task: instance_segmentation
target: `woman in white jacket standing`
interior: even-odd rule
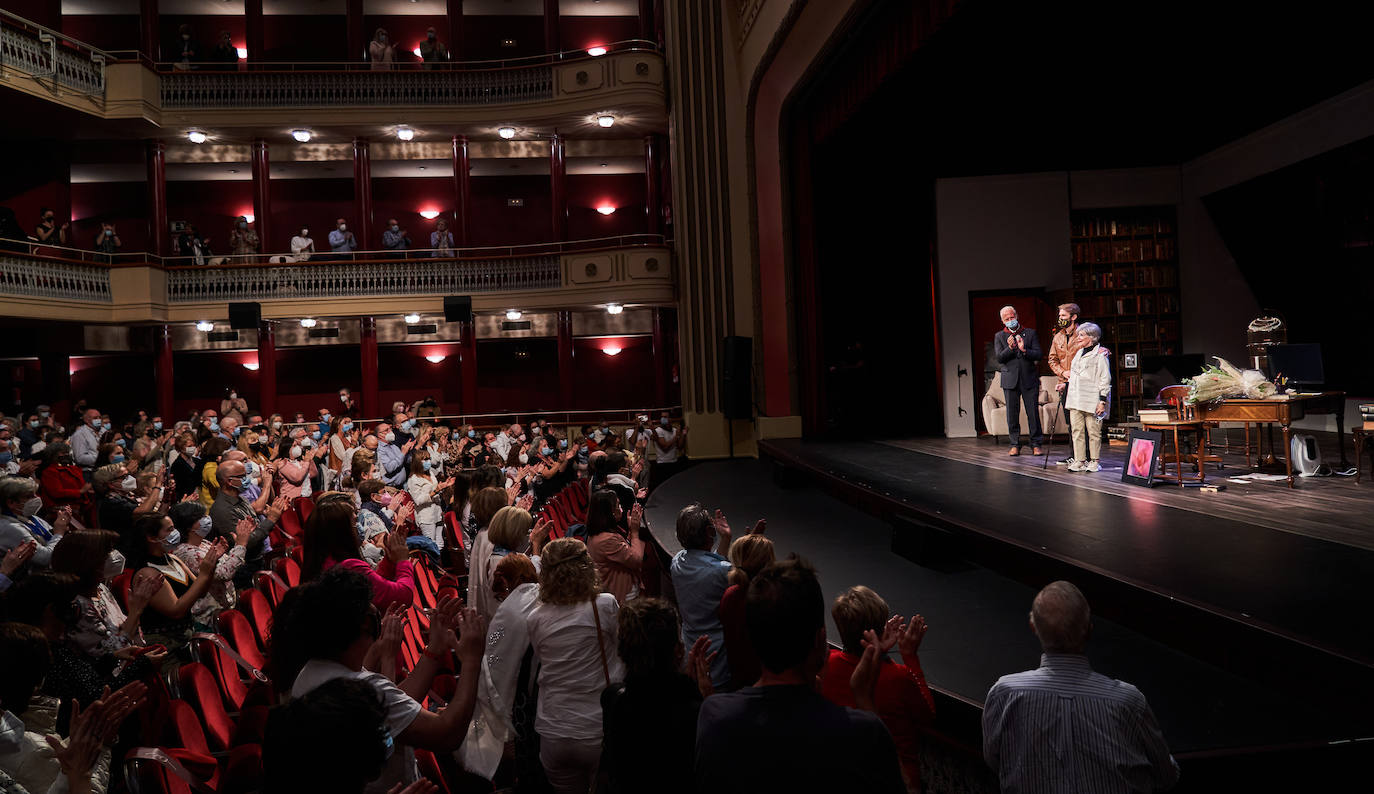
[[[1094,323],[1081,323],[1073,344],[1079,349],[1072,359],[1068,384],[1065,393],[1065,404],[1069,412],[1074,455],[1069,464],[1069,472],[1100,472],[1100,460],[1102,422],[1110,406],[1112,381],[1109,351],[1100,345],[1101,329]]]
[[[442,528],[443,514],[440,493],[453,486],[455,480],[451,478],[440,482],[432,472],[435,461],[431,460],[427,449],[421,448],[413,454],[410,466],[410,475],[406,483],[406,488],[415,504],[416,511],[415,516],[417,525],[423,535],[433,541],[441,551],[444,547]]]

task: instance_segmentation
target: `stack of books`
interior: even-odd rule
[[[1170,422],[1172,417],[1170,406],[1165,403],[1150,403],[1140,409],[1139,414],[1139,418],[1142,423]]]
[[[1365,403],[1359,405],[1364,430],[1374,430],[1374,403]]]

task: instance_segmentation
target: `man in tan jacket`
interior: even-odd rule
[[[1081,311],[1079,305],[1075,303],[1067,303],[1059,306],[1057,324],[1047,358],[1049,365],[1058,379],[1056,386],[1059,395],[1060,409],[1064,416],[1067,428],[1069,420],[1068,411],[1064,401],[1065,393],[1070,375],[1070,368],[1075,354],[1080,346],[1075,342]],[[1058,463],[1066,464],[1073,458],[1072,454]]]

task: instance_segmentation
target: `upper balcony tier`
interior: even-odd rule
[[[361,251],[346,255],[318,254],[303,262],[288,256],[215,257],[199,267],[184,259],[137,253],[107,255],[16,240],[0,240],[0,316],[97,323],[179,322],[226,319],[230,302],[259,302],[263,318],[353,316],[380,312],[441,311],[445,295],[471,295],[477,310],[573,308],[607,305],[667,305],[675,300],[671,251],[661,236],[648,234],[525,246],[461,249],[444,257],[419,249],[400,259],[395,251]]]
[[[101,50],[48,28],[0,11],[0,59],[8,88],[106,120],[143,120],[169,130],[195,125],[225,128],[296,124],[307,110],[313,123],[394,124],[398,109],[414,124],[489,125],[493,134],[499,126],[570,130],[596,123],[597,116],[610,112],[628,133],[666,132],[667,114],[663,57],[651,40],[624,40],[592,50],[582,49],[500,60],[386,63],[326,61],[201,63],[158,62],[137,52]]]

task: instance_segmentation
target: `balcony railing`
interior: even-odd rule
[[[105,88],[105,62],[112,59],[110,54],[97,50],[59,33],[4,11],[0,9],[0,65],[86,95],[103,96]]]
[[[35,260],[13,252],[0,250],[0,293],[20,297],[49,298],[104,303],[110,303],[112,299],[109,267],[46,258]]]
[[[247,63],[240,65],[193,64],[189,70],[165,63],[154,65],[160,73],[160,99],[163,109],[208,109],[391,106],[476,106],[549,100],[554,97],[554,64],[592,57],[580,51],[497,61],[387,64],[385,69],[375,69],[367,62]],[[611,52],[655,51],[653,42],[629,41],[607,46]]]

